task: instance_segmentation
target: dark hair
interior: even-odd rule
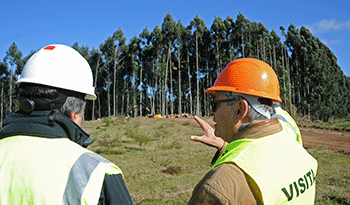
[[[19,96],[26,97],[35,97],[44,98],[55,99],[59,97],[59,93],[58,90],[52,87],[37,84],[27,83],[22,83],[19,85],[18,92]]]
[[[63,89],[56,88],[48,86],[38,84],[28,83],[21,83],[18,89],[18,93],[20,97],[26,97],[47,98],[52,100],[56,99],[60,97],[60,94],[67,96],[65,102],[60,108],[55,110],[57,112],[69,118],[70,118],[70,114],[74,111],[76,113],[80,113],[84,114],[84,111],[86,103],[84,99],[85,98],[85,94],[80,93]]]

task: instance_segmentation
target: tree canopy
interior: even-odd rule
[[[219,74],[229,62],[239,58],[250,57],[262,60],[269,64],[275,71],[279,78],[282,102],[282,106],[293,114],[298,113],[304,116],[308,116],[313,120],[319,119],[325,121],[333,117],[348,117],[350,106],[350,78],[345,75],[337,63],[337,59],[333,52],[304,26],[298,28],[292,24],[287,29],[280,27],[281,38],[274,30],[270,31],[262,24],[246,19],[242,13],[238,14],[236,20],[228,16],[224,19],[218,16],[208,28],[205,23],[197,14],[187,27],[179,19],[177,23],[169,12],[165,17],[161,26],[157,26],[152,30],[145,29],[137,36],[132,37],[127,44],[122,28],[118,29],[96,48],[81,46],[77,42],[72,45],[89,63],[93,72],[94,84],[98,98],[93,102],[87,103],[86,119],[94,119],[112,115],[127,115],[134,105],[142,103],[148,106],[153,114],[169,115],[186,113],[200,115],[209,115],[209,94],[203,93],[205,89],[211,86]],[[14,42],[9,48],[0,64],[1,102],[1,118],[18,108],[15,102],[15,83],[25,63],[34,52],[33,51],[25,57]],[[147,114],[140,109],[133,116]]]

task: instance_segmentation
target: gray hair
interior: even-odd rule
[[[82,113],[84,116],[84,111],[86,104],[87,103],[83,100],[76,97],[67,97],[66,101],[63,105],[58,111],[61,114],[69,118],[70,118],[70,114],[74,111],[76,113]]]
[[[248,104],[248,113],[247,117],[252,121],[259,120],[265,120],[269,118],[264,115],[263,115],[253,108],[248,100],[243,97],[245,96],[239,94],[227,91],[217,91],[220,93],[228,97],[229,98],[238,98],[247,100]],[[265,104],[261,104],[260,108],[267,112],[271,114],[271,117],[274,113],[274,108],[271,106]],[[232,106],[235,102],[236,101],[230,101],[232,102],[228,102],[228,105]]]

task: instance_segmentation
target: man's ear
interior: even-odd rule
[[[76,115],[76,114],[73,110],[70,114],[70,120],[75,121]]]
[[[239,115],[239,119],[243,120],[242,121],[242,122],[246,122],[248,120],[247,117],[249,108],[248,103],[245,99],[241,99],[243,100],[240,100],[239,105],[239,110],[237,111],[237,115]]]

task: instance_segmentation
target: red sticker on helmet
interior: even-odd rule
[[[46,50],[52,50],[56,47],[54,46],[47,46],[43,49]]]

